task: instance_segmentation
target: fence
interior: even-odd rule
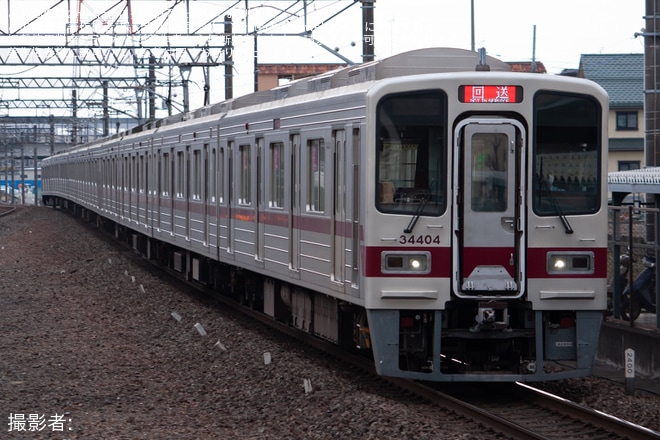
[[[645,257],[653,257],[655,261],[659,261],[660,249],[658,242],[660,235],[660,209],[629,205],[625,206],[609,206],[609,213],[608,237],[609,241],[608,266],[608,310],[617,320],[622,318],[622,292],[633,285],[634,279],[646,268],[643,263]],[[657,308],[643,307],[642,312],[647,319],[649,314],[654,315],[656,327],[660,327],[660,316],[655,312]],[[651,300],[655,299],[655,305],[660,297],[660,286],[656,282],[651,290]],[[633,293],[631,296],[633,303],[640,300]],[[634,321],[633,314],[629,313],[629,318],[632,326]]]

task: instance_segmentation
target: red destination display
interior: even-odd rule
[[[510,85],[467,85],[459,87],[459,98],[460,102],[469,103],[518,103],[522,101],[522,87]]]

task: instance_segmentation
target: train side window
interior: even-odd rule
[[[423,204],[422,215],[440,216],[446,210],[447,190],[447,141],[446,114],[447,100],[445,92],[432,90],[387,95],[377,105],[376,174],[376,205],[381,212],[411,214],[418,212],[419,207]]]
[[[320,213],[324,212],[324,205],[325,193],[324,189],[325,169],[325,148],[323,139],[310,139],[307,144],[307,211]]]
[[[240,168],[239,173],[240,179],[238,205],[251,205],[251,172],[252,168],[251,163],[251,155],[250,157],[251,150],[250,145],[239,145],[239,152]]]
[[[275,208],[284,208],[284,189],[285,171],[284,144],[281,142],[270,143],[270,195],[269,206]]]
[[[184,198],[185,182],[185,160],[184,151],[177,151],[177,166],[175,170],[176,174],[176,198]]]
[[[202,154],[201,150],[193,150],[193,177],[192,200],[201,200],[202,196]]]
[[[136,155],[132,155],[131,157],[130,166],[130,191],[133,192],[137,192],[137,186],[138,182],[139,170],[137,164],[137,159]]]
[[[116,158],[112,157],[110,167],[111,165],[110,174],[110,181],[112,191],[117,189],[118,181],[118,173],[116,161]]]
[[[140,165],[139,168],[140,178],[138,182],[138,191],[140,194],[144,194],[144,193],[147,188],[147,171],[144,159],[144,154],[141,154],[139,160]]]
[[[129,181],[128,169],[129,169],[128,157],[124,155],[123,166],[122,175],[123,179],[123,183],[122,188],[124,192],[128,191]]]
[[[170,197],[169,191],[171,179],[170,170],[171,170],[170,163],[170,156],[168,152],[164,152],[162,158],[162,165],[161,169],[162,175],[161,180],[162,178],[162,196],[166,197]]]
[[[534,178],[532,184],[534,193],[533,204],[534,212],[545,217],[561,214],[591,214],[600,210],[601,166],[602,148],[601,129],[602,109],[598,102],[591,96],[548,91],[541,91],[534,96],[534,118],[533,159]]]

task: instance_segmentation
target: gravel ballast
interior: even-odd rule
[[[63,211],[40,207],[20,207],[16,213],[0,218],[0,414],[3,419],[0,438],[115,439],[321,439],[340,438],[369,439],[433,439],[480,438],[459,422],[452,424],[433,407],[365,387],[354,374],[308,353],[301,345],[270,334],[264,327],[220,308],[150,268],[137,257]],[[551,387],[571,399],[659,431],[660,396],[638,392],[628,397],[621,385],[594,378],[554,382]],[[306,393],[303,380],[308,379],[313,391]],[[272,362],[264,362],[265,352]]]

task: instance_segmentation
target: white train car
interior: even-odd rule
[[[591,374],[606,297],[607,245],[606,211],[607,95],[598,85],[582,79],[510,72],[507,64],[487,57],[487,67],[476,53],[455,49],[425,49],[339,70],[169,118],[43,160],[44,204],[69,208],[111,229],[149,258],[156,259],[196,281],[229,293],[276,319],[335,342],[370,352],[380,374],[432,381],[537,381]]]

